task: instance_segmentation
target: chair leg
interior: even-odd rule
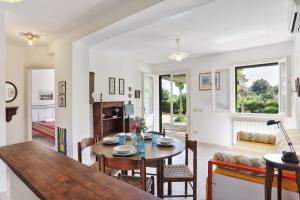
[[[168,182],[168,194],[169,196],[172,195],[172,183],[170,182]]]
[[[185,182],[185,195],[187,195],[188,186],[188,182],[186,180]]]
[[[197,200],[197,183],[195,182],[193,182],[193,200]]]

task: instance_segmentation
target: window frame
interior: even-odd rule
[[[270,66],[277,65],[280,67],[280,62],[278,61],[274,61],[272,62],[268,62],[257,64],[242,65],[236,66],[234,68],[234,108],[234,114],[241,115],[255,115],[278,116],[283,114],[281,113],[280,112],[280,100],[279,96],[278,97],[278,113],[247,113],[237,112],[237,86],[238,82],[237,77],[237,70],[241,69],[250,68],[257,68]],[[279,81],[279,95],[280,95],[281,86]],[[279,75],[280,77],[280,73],[279,71]]]

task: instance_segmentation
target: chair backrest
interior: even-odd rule
[[[100,172],[105,173],[105,168],[108,167],[112,169],[128,171],[129,170],[133,170],[140,169],[141,183],[143,190],[146,190],[146,171],[145,158],[141,158],[141,160],[133,160],[126,158],[118,157],[108,158],[103,155],[101,156],[100,157],[99,164],[100,168]]]
[[[78,141],[78,161],[82,163],[82,152],[84,149],[93,145],[97,142],[97,139],[95,138],[86,138],[82,139],[79,143]]]
[[[188,152],[190,149],[193,153],[193,173],[195,180],[197,177],[197,141],[195,141],[189,140],[188,135],[189,134],[186,134],[185,139],[185,146],[186,144],[185,153],[185,164],[188,165]]]

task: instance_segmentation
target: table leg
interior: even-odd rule
[[[163,198],[164,191],[163,190],[163,184],[164,186],[163,181],[163,160],[159,160],[158,162],[157,160],[157,196],[161,198]]]
[[[277,192],[278,200],[281,200],[282,198],[282,170],[280,169],[278,169],[277,184]]]
[[[274,170],[273,166],[270,165],[270,163],[266,162],[266,170],[265,187],[265,200],[271,200],[272,188],[273,178],[274,174]]]
[[[168,195],[171,196],[172,194],[172,182],[168,182]],[[168,158],[168,165],[172,165],[172,158]]]
[[[297,170],[296,173],[296,181],[298,190],[299,198],[300,200],[300,170]]]

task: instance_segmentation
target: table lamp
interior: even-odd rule
[[[291,151],[289,152],[283,151],[282,154],[281,160],[287,163],[299,163],[299,160],[296,154],[295,150],[289,137],[281,121],[269,120],[268,122],[267,120],[267,125],[274,125],[276,124],[280,130],[281,130],[285,137],[289,147]]]

